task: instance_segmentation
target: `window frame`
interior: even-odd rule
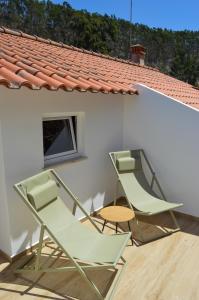
[[[76,133],[76,138],[75,136],[74,127],[72,119],[72,117],[75,117],[77,123],[77,116],[75,115],[71,115],[67,116],[61,115],[63,116],[47,117],[43,117],[42,120],[42,127],[44,121],[48,121],[65,120],[69,120],[69,123],[72,140],[74,150],[71,150],[54,154],[46,156],[44,153],[44,163],[56,160],[59,158],[62,159],[60,158],[66,157],[66,158],[77,153],[78,153],[77,140],[77,132]],[[44,148],[44,134],[43,136],[43,150]],[[77,131],[77,128],[76,130]]]

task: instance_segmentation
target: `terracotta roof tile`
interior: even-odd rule
[[[0,76],[7,80],[7,86],[13,88],[20,88],[22,86],[32,87],[32,83],[24,79],[20,76],[16,74],[8,69],[0,65]]]
[[[23,69],[15,64],[11,63],[3,58],[0,58],[0,64],[4,66],[10,70],[11,71],[15,73],[17,73],[21,70]]]
[[[24,70],[20,70],[18,73],[18,75],[19,75],[23,78],[32,83],[33,86],[34,84],[34,87],[40,89],[41,87],[45,87],[48,88],[48,84],[43,80],[36,76],[35,76],[28,72]]]
[[[0,84],[12,88],[19,88],[22,86],[26,86],[32,89],[46,88],[52,90],[63,89],[69,91],[76,90],[109,93],[136,94],[135,84],[140,83],[144,84],[169,96],[193,107],[199,109],[199,90],[186,83],[164,74],[153,68],[145,66],[141,66],[126,60],[119,59],[82,49],[34,36],[19,31],[15,31],[4,27],[0,27]]]
[[[29,73],[33,75],[35,75],[38,71],[39,70],[29,65],[24,63],[21,61],[17,61],[16,64],[18,66],[25,70]]]
[[[60,88],[64,88],[64,84],[61,82],[53,78],[46,75],[41,72],[39,72],[37,73],[37,77],[38,77],[46,82],[47,85],[50,90],[56,90]]]
[[[55,79],[59,82],[63,83],[66,89],[67,89],[67,88],[71,90],[76,89],[84,90],[84,86],[83,88],[79,83],[80,82],[74,82],[66,79],[54,73],[53,73],[51,77]]]

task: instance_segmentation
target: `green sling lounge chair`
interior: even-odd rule
[[[172,210],[177,208],[183,205],[182,203],[179,204],[175,203],[167,202],[166,198],[154,172],[143,150],[133,150],[129,151],[112,152],[109,154],[118,178],[118,181],[121,185],[125,194],[127,202],[129,207],[133,209],[136,215],[150,216],[158,214],[164,212],[168,211],[170,214],[175,225],[176,229],[171,231],[166,230],[166,233],[172,233],[176,231],[180,230],[178,223]],[[148,169],[151,175],[151,179],[149,183],[147,179],[144,172],[144,166]],[[154,191],[155,184],[158,189],[161,195],[162,200],[158,197]],[[116,205],[116,198],[115,203]]]
[[[29,262],[32,257],[28,258],[26,262],[15,271],[18,272],[38,272],[42,273],[49,272],[58,272],[77,271],[81,277],[92,290],[95,295],[95,299],[112,299],[113,294],[117,285],[122,272],[126,263],[122,255],[130,237],[131,233],[126,233],[110,235],[106,235],[101,233],[97,226],[84,209],[78,200],[55,172],[54,170],[48,170],[29,178],[19,183],[14,185],[14,187],[34,216],[41,227],[39,244],[35,261],[32,265]],[[66,256],[66,266],[57,268],[49,267],[43,267],[41,260],[42,248],[44,236],[44,231],[57,245],[58,249]],[[90,270],[99,271],[103,269],[110,270],[111,274],[115,272],[115,276],[110,288],[106,295],[102,294],[92,280],[88,276],[85,271]],[[78,221],[74,216],[77,206],[90,221],[95,228],[94,230]],[[61,191],[63,195],[63,191],[67,193],[74,202],[73,214],[67,207],[59,195]],[[54,251],[49,256],[54,255]],[[70,266],[67,265],[70,261]]]

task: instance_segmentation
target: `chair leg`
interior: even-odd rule
[[[106,220],[104,220],[102,231],[103,233],[104,229],[104,228],[106,224]]]
[[[131,236],[132,246],[133,244],[133,234],[132,230],[130,226],[130,222],[128,220],[128,224],[129,232],[131,232]]]
[[[92,280],[91,281],[85,272],[84,272],[80,266],[79,265],[78,270],[79,271],[81,278],[82,276],[82,278],[90,287],[95,294],[97,298],[95,299],[103,300],[105,299],[102,295],[98,288],[97,287]]]
[[[42,250],[43,240],[45,228],[44,224],[43,226],[42,224],[40,232],[39,245],[37,253],[35,267],[35,271],[38,271],[40,263],[41,252]]]
[[[176,231],[180,230],[180,227],[175,216],[173,211],[170,210],[170,212],[169,210],[170,214],[175,226],[176,226]]]
[[[141,239],[140,241],[144,243],[144,238],[143,237],[142,230],[140,228],[139,222],[137,218],[136,217],[136,222],[138,231],[140,235]]]

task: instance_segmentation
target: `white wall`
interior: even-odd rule
[[[144,149],[156,172],[167,198],[174,202],[183,202],[184,204],[181,211],[195,216],[199,216],[199,186],[198,182],[199,174],[199,111],[198,111],[171,99],[162,94],[157,92],[142,85],[138,85],[139,96],[131,99],[126,97],[124,107],[124,130],[123,134],[124,142],[124,149],[135,148],[140,148]]]
[[[113,200],[115,181],[113,170],[108,155],[108,151],[118,150],[122,148],[123,118],[123,99],[121,95],[111,95],[88,93],[82,93],[76,92],[70,93],[62,91],[54,92],[45,90],[37,91],[32,91],[25,88],[18,90],[12,90],[1,87],[0,116],[2,127],[2,134],[4,157],[6,189],[7,197],[6,202],[8,207],[10,227],[11,249],[8,247],[4,250],[11,256],[15,255],[23,250],[30,245],[38,241],[38,234],[37,225],[19,197],[13,189],[13,184],[42,170],[44,163],[43,153],[42,124],[42,115],[50,113],[61,112],[85,112],[85,134],[84,138],[86,159],[71,163],[63,163],[54,168],[79,198],[89,212],[100,207]]]
[[[6,194],[5,176],[4,161],[3,150],[2,143],[1,126],[1,122],[0,124],[0,249],[5,252],[11,252],[10,227],[7,201]]]
[[[19,90],[13,90],[1,87],[0,108],[0,174],[1,178],[0,187],[0,248],[12,257],[38,241],[38,227],[31,215],[24,205],[22,201],[13,189],[13,184],[42,170],[44,165],[42,138],[42,116],[45,114],[65,112],[85,112],[85,132],[84,139],[86,159],[63,163],[54,167],[63,179],[80,199],[87,211],[91,212],[112,201],[115,194],[115,178],[114,171],[108,156],[108,152],[131,148],[143,148],[152,164],[167,196],[172,201],[184,202],[183,212],[198,216],[199,212],[198,182],[199,164],[199,141],[198,137],[199,119],[199,112],[146,87],[139,85],[139,96],[125,96],[74,92],[70,93],[62,91],[54,92],[45,90],[33,91],[23,88]]]

